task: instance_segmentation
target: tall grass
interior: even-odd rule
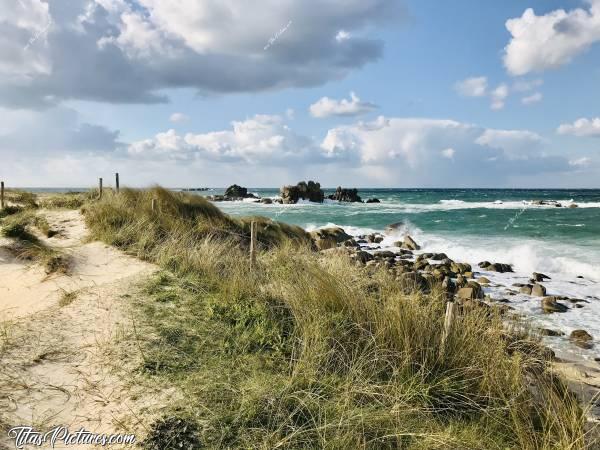
[[[163,420],[146,441],[148,448],[157,448],[174,439],[185,446],[220,448],[275,448],[548,449],[585,449],[584,413],[549,367],[543,348],[521,336],[508,334],[497,314],[475,310],[461,313],[442,345],[445,294],[435,287],[429,295],[418,291],[410,293],[384,269],[367,271],[343,255],[324,256],[314,252],[306,234],[300,229],[258,218],[261,247],[257,265],[250,271],[247,254],[248,220],[233,219],[199,197],[176,194],[158,188],[147,191],[126,191],[85,206],[85,217],[93,236],[162,266],[164,270],[146,286],[147,299],[137,304],[151,333],[145,340],[143,370],[150,376],[166,378],[185,393],[185,404],[172,404],[171,414],[189,421],[194,438],[165,428],[167,423],[183,423],[181,419]],[[159,199],[160,211],[151,211],[151,198]]]

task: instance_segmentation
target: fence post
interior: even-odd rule
[[[152,198],[151,204],[151,208],[152,212],[155,212],[156,210],[156,205],[157,201],[156,198]]]
[[[250,249],[250,253],[251,267],[255,265],[256,261],[256,227],[257,225],[255,221],[251,221],[251,236]]]
[[[3,209],[5,206],[5,202],[4,181],[3,181],[1,182],[0,183],[0,207]]]
[[[444,346],[446,340],[449,334],[454,318],[454,314],[455,302],[447,302],[446,307],[446,311],[444,324],[444,328],[442,338],[442,346]]]
[[[99,181],[99,196],[98,198],[99,200],[102,199],[103,191],[103,180],[100,176]]]
[[[115,173],[115,181],[116,193],[119,193],[120,188],[119,177],[119,173]]]

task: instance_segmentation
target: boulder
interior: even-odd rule
[[[295,204],[301,199],[313,202],[322,203],[324,199],[324,194],[319,184],[309,180],[308,183],[303,181],[294,186],[285,186],[280,189],[280,195],[284,204]]]
[[[248,193],[247,188],[235,184],[230,186],[225,190],[224,197],[227,199],[240,199],[250,197],[254,197],[254,195]]]
[[[483,284],[490,284],[490,280],[485,277],[479,277],[477,280],[478,283]]]
[[[578,208],[578,205],[573,203],[569,205],[569,208]]]
[[[392,233],[399,230],[403,229],[405,227],[405,223],[403,222],[397,222],[387,225],[385,228],[386,233]]]
[[[380,203],[380,200],[376,198],[373,198],[366,200],[366,203],[370,204],[373,203]]]
[[[541,282],[551,278],[550,277],[542,273],[533,272],[532,279],[536,282]]]
[[[483,289],[481,287],[477,282],[471,281],[466,284],[466,286],[459,289],[456,295],[459,299],[483,299],[484,297]]]
[[[377,258],[395,258],[395,253],[385,250],[381,250],[383,251],[378,251],[374,253],[374,256]]]
[[[270,198],[262,198],[261,201],[261,203],[266,204],[272,204],[273,202],[274,201]]]
[[[384,239],[384,237],[380,235],[376,234],[371,234],[367,236],[367,241],[370,243],[381,243]]]
[[[531,295],[532,291],[532,286],[530,285],[524,285],[520,287],[519,292],[523,294],[530,295]]]
[[[540,328],[539,331],[540,335],[544,336],[555,337],[563,336],[566,334],[564,332],[548,329],[544,328]]]
[[[512,266],[508,264],[498,263],[489,263],[488,261],[484,261],[484,262],[479,263],[479,267],[489,271],[502,273],[509,272],[513,272]]]
[[[318,250],[322,250],[332,248],[337,246],[337,244],[352,239],[352,236],[348,235],[342,228],[336,227],[331,227],[333,228],[328,228],[312,231],[310,235],[314,242]]]
[[[328,196],[329,199],[341,202],[363,202],[358,194],[358,190],[356,188],[352,189],[346,189],[338,186],[334,194]]]
[[[569,337],[570,341],[577,346],[584,349],[591,349],[593,346],[593,338],[587,331],[583,330],[574,330]]]
[[[544,297],[541,301],[541,306],[544,313],[564,313],[568,311],[568,307],[561,303],[557,302],[556,297]]]
[[[452,262],[450,266],[450,270],[453,272],[457,273],[464,274],[468,272],[472,272],[472,268],[470,264],[464,263],[460,263]]]
[[[543,285],[539,284],[535,283],[537,284],[534,284],[531,291],[531,295],[535,296],[542,297],[546,296],[546,289]]]
[[[399,280],[406,292],[410,292],[414,290],[429,291],[429,284],[426,278],[418,272],[410,272],[404,273],[400,275]]]
[[[375,258],[370,253],[363,251],[359,251],[355,253],[355,259],[363,264],[365,264],[368,262],[373,260]]]
[[[411,236],[408,235],[404,237],[403,244],[403,248],[405,248],[411,250],[419,250],[420,246],[413,240]]]

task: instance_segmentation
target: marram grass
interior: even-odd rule
[[[324,256],[313,251],[306,233],[298,228],[258,218],[260,249],[256,266],[250,270],[248,254],[249,221],[230,218],[202,198],[155,189],[144,191],[127,190],[84,205],[85,218],[93,236],[139,257],[159,264],[164,270],[149,281],[137,306],[142,324],[140,338],[144,364],[139,368],[149,376],[165,379],[184,393],[185,402],[173,402],[166,417],[151,431],[145,444],[148,449],[174,445],[211,448],[444,449],[581,449],[594,446],[584,431],[585,415],[560,379],[552,373],[541,349],[525,337],[508,334],[499,317],[470,312],[459,317],[442,347],[445,296],[434,288],[432,294],[408,293],[384,270],[367,273],[343,255]],[[152,212],[152,198],[159,200]]]

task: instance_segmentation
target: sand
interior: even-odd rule
[[[72,432],[82,426],[95,433],[132,432],[141,437],[148,425],[177,394],[165,386],[152,385],[142,377],[135,377],[135,369],[140,363],[140,353],[135,347],[135,320],[128,308],[137,283],[155,271],[157,267],[126,255],[99,242],[86,242],[86,229],[79,211],[42,211],[52,228],[60,231],[60,236],[45,240],[46,244],[59,248],[71,256],[72,264],[69,274],[47,276],[42,267],[15,259],[8,250],[0,250],[0,430],[16,425],[32,425],[40,429],[65,424]],[[70,304],[58,305],[64,293],[75,291],[76,296]],[[15,447],[3,431],[0,435],[0,447]]]

